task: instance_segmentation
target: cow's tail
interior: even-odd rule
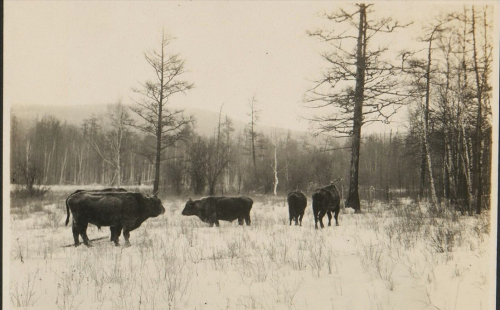
[[[69,222],[70,214],[68,202],[69,198],[73,195],[70,195],[66,200],[67,217],[66,220],[65,225],[67,226]]]

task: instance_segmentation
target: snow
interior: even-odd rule
[[[178,199],[166,198],[162,202],[168,212],[158,218],[150,219],[131,234],[132,248],[115,247],[109,240],[109,230],[105,227],[100,231],[90,224],[88,231],[89,238],[107,237],[90,248],[67,246],[73,244],[71,228],[64,226],[66,211],[61,200],[46,204],[42,211],[25,218],[11,218],[10,287],[11,305],[36,309],[355,309],[488,309],[490,288],[494,283],[494,270],[490,269],[489,215],[455,218],[449,214],[442,218],[430,218],[426,207],[407,200],[394,204],[373,203],[369,212],[358,214],[343,211],[339,218],[340,226],[315,230],[310,203],[301,226],[288,226],[288,211],[284,197],[256,197],[252,211],[252,226],[239,227],[236,223],[221,222],[221,228],[211,228],[194,217],[183,217],[180,213],[185,202]],[[453,234],[453,241],[438,239]]]

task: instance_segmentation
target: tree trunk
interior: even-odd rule
[[[288,145],[290,136],[290,132],[288,132],[285,144],[285,175],[286,185],[284,185],[288,187],[290,186],[289,177],[288,160],[289,156],[288,151]]]
[[[101,184],[105,184],[105,175],[106,171],[105,166],[105,161],[102,161],[102,171],[101,180]]]
[[[421,148],[421,154],[420,173],[419,194],[419,199],[421,199],[424,197],[425,191],[426,170],[426,157],[427,149],[426,149],[424,140],[422,135]]]
[[[254,116],[253,105],[252,108],[252,114],[251,133],[251,145],[252,153],[253,167],[255,173],[256,167],[256,161],[255,146],[255,142],[254,123]]]
[[[360,18],[358,30],[357,55],[356,65],[357,65],[356,74],[355,103],[353,121],[352,152],[350,174],[350,182],[347,206],[354,209],[356,214],[361,212],[358,188],[359,159],[362,119],[362,111],[364,96],[365,69],[366,37],[366,31],[365,27],[366,21],[366,9],[365,4],[360,4],[360,10],[359,12]]]
[[[430,185],[431,196],[431,200],[434,206],[438,205],[437,204],[437,199],[434,180],[432,172],[432,165],[428,141],[428,125],[429,121],[430,99],[430,87],[431,73],[432,51],[432,45],[433,37],[435,32],[439,26],[434,28],[434,29],[429,40],[428,55],[428,60],[426,72],[426,92],[425,96],[424,119],[423,148],[425,151],[426,165],[428,169]]]
[[[155,177],[153,190],[153,194],[155,197],[158,195],[159,189],[160,175],[161,153],[162,149],[161,148],[161,142],[163,123],[162,125],[163,95],[163,90],[164,86],[163,81],[164,83],[163,69],[161,70],[160,85],[160,92],[158,110],[158,115],[157,132],[156,137],[157,139],[155,165]],[[162,44],[161,57],[161,64],[164,65],[164,44]]]
[[[274,156],[274,185],[273,192],[275,197],[277,194],[277,188],[279,180],[278,179],[277,163],[278,165],[277,156],[277,145],[275,145]]]
[[[119,151],[118,152],[115,165],[115,180],[114,185],[118,187],[122,186],[121,185],[121,155]]]
[[[67,150],[66,148],[63,161],[62,165],[61,172],[59,180],[59,184],[65,184],[63,183],[64,179],[64,174],[66,166],[67,158]]]
[[[469,154],[465,133],[465,129],[462,124],[461,126],[462,130],[462,141],[463,145],[461,157],[462,159],[463,168],[465,176],[466,182],[467,203],[466,208],[470,216],[471,214],[471,205],[473,197],[472,188],[471,176],[470,169],[470,165]]]
[[[216,182],[212,182],[214,181],[210,182],[209,183],[209,195],[211,196],[215,195]]]
[[[391,158],[392,160],[392,130],[390,131],[389,142],[389,148],[387,161],[388,165],[385,167],[386,171],[386,199],[389,203],[390,199],[391,179],[391,176],[389,166],[390,166],[392,162]]]
[[[478,61],[477,58],[476,35],[476,25],[474,5],[472,7],[472,24],[473,46],[474,70],[475,72],[477,92],[476,93],[478,104],[476,119],[476,137],[474,145],[474,154],[473,177],[474,179],[473,186],[476,210],[476,214],[481,214],[482,179],[481,159],[482,131],[482,86],[480,81]],[[486,68],[484,73],[486,75]],[[486,39],[486,33],[485,35],[485,41]]]
[[[435,188],[435,184],[432,172],[432,164],[431,157],[429,152],[426,153],[426,158],[429,176],[431,195],[431,200],[433,205],[436,206],[438,202]],[[425,131],[424,134],[424,144],[426,147],[427,150],[428,148],[427,135],[427,131]]]
[[[129,184],[132,185],[133,185],[134,181],[134,173],[135,175],[134,166],[134,159],[135,157],[133,152],[131,150],[130,155],[130,167]]]
[[[31,180],[31,172],[30,165],[31,157],[30,159],[31,150],[31,146],[30,141],[31,140],[27,139],[26,148],[26,159],[25,172],[24,170],[26,184],[27,190],[31,192],[33,188],[33,183]]]

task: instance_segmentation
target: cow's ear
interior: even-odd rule
[[[188,201],[191,202],[192,202],[192,200],[190,196]]]

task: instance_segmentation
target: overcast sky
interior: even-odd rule
[[[180,54],[188,71],[183,78],[194,83],[196,87],[185,95],[177,95],[171,99],[173,105],[217,111],[223,102],[226,114],[245,121],[248,100],[255,94],[260,104],[262,124],[305,130],[309,124],[299,117],[311,113],[302,102],[304,92],[313,85],[312,80],[319,77],[323,63],[318,53],[327,46],[308,36],[305,31],[333,25],[319,16],[324,12],[332,12],[346,3],[320,1],[310,2],[135,2],[9,1],[5,1],[4,42],[4,105],[26,104],[77,105],[115,102],[121,97],[125,103],[131,103],[132,89],[141,83],[154,78],[154,73],[144,59],[144,52],[159,48],[162,28],[177,39],[170,45],[171,52]],[[410,28],[395,35],[388,44],[402,46],[412,43],[422,23],[439,12],[463,5],[455,2],[440,5],[418,2],[392,2],[388,4],[377,4],[377,10],[381,16],[390,16],[403,22],[416,21]],[[404,120],[401,114],[395,122]]]

